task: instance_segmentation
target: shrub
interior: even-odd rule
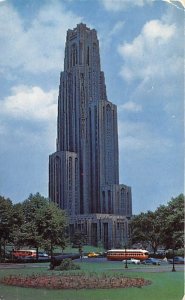
[[[75,270],[80,269],[80,266],[74,263],[70,258],[65,258],[67,259],[63,259],[59,266],[55,267],[55,270],[61,271],[66,270]]]

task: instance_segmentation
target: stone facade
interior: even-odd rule
[[[106,240],[103,236],[98,234],[99,231],[98,226],[105,226],[104,235],[107,229],[107,237],[109,241],[103,244],[111,246],[115,245],[114,231],[113,227],[119,228],[117,219],[123,218],[127,224],[132,214],[132,209],[131,188],[125,185],[119,183],[118,133],[117,130],[117,107],[107,99],[104,74],[101,70],[100,62],[99,45],[96,30],[90,29],[84,24],[79,24],[75,29],[67,31],[67,35],[65,51],[64,70],[61,74],[60,79],[58,102],[57,139],[57,151],[49,156],[49,198],[68,213],[71,225],[75,228],[79,220],[88,221],[97,233],[96,239],[98,243]],[[125,237],[128,236],[128,226],[124,226]],[[89,244],[92,240],[89,236]],[[110,221],[104,222],[105,218]],[[87,216],[85,220],[83,216]]]
[[[107,249],[112,248],[123,248],[127,244],[130,237],[130,231],[129,222],[126,216],[117,215],[103,214],[91,214],[85,215],[77,215],[70,218],[69,235],[72,237],[75,231],[79,231],[83,233],[87,238],[87,244],[97,246],[103,246]]]

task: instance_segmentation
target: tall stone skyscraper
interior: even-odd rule
[[[96,30],[90,29],[84,24],[79,24],[75,29],[67,31],[67,36],[65,49],[64,70],[61,74],[60,79],[58,102],[57,139],[56,152],[49,156],[49,198],[53,201],[62,209],[66,210],[69,216],[70,228],[71,235],[78,228],[88,235],[88,243],[93,244],[101,243],[108,247],[117,246],[121,234],[125,244],[129,237],[128,221],[132,213],[131,188],[125,185],[119,184],[118,132],[117,127],[117,107],[107,99],[104,74],[101,70],[99,48]]]

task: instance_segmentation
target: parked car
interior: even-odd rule
[[[89,253],[88,254],[88,258],[94,258],[99,257],[99,253],[91,252]]]
[[[29,256],[26,256],[18,258],[19,261],[24,262],[36,262],[37,260],[36,255],[35,257]],[[51,257],[48,255],[44,253],[45,254],[39,254],[38,257],[38,261],[40,262],[45,261],[45,262],[49,261]]]
[[[48,259],[49,255],[48,254],[43,252],[40,252],[38,253],[39,257],[47,257]]]
[[[39,252],[38,255],[38,260],[41,261],[48,261],[51,259],[51,255],[50,257],[47,253],[41,252]]]
[[[166,250],[164,249],[158,249],[156,253],[156,254],[160,255],[164,255],[162,256],[166,255]]]
[[[52,257],[45,253],[41,254],[39,254],[38,257],[38,261],[42,262],[40,261],[47,261],[45,262],[50,261],[51,258]]]
[[[131,258],[131,259],[124,260],[121,262],[126,263],[126,260],[128,264],[140,264],[141,263],[140,260]]]
[[[174,259],[174,264],[185,264],[185,259],[184,258],[179,256],[175,256]],[[173,259],[168,259],[168,262],[171,264],[173,264]]]
[[[149,264],[156,265],[160,265],[160,260],[155,258],[149,258],[147,259],[143,261],[142,260],[142,264]]]

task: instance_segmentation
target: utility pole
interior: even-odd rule
[[[128,268],[127,259],[127,251],[126,253],[127,247],[125,243],[125,258],[126,256],[125,268]]]

